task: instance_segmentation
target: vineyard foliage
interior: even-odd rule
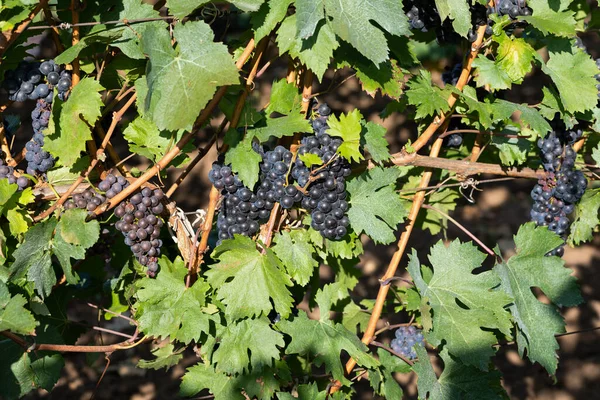
[[[217,400],[354,398],[357,379],[368,379],[374,395],[396,400],[404,396],[398,375],[415,373],[419,399],[508,399],[493,361],[500,346],[516,346],[521,357],[555,375],[559,364],[557,335],[566,332],[561,310],[583,302],[577,282],[561,257],[565,247],[590,242],[599,228],[600,190],[596,174],[600,160],[600,55],[585,43],[598,43],[600,11],[583,0],[341,0],[115,1],[13,0],[0,2],[0,113],[0,399],[17,399],[34,390],[52,391],[71,352],[114,353],[145,344],[152,346],[152,358],[138,361],[137,368],[166,369],[193,358],[180,383],[180,397],[212,395]],[[514,249],[491,249],[467,230],[460,240],[446,235],[454,207],[470,199],[478,180],[500,176],[531,180],[531,215],[514,234]],[[358,81],[363,95],[383,100],[378,119],[350,107],[323,103],[323,96],[342,87],[350,79]],[[354,290],[364,272],[360,259],[369,240],[377,251],[397,250],[388,265],[379,265],[379,294]],[[212,183],[197,203],[209,203],[201,212],[183,209],[173,199],[195,180]],[[107,344],[82,340],[84,334],[118,317],[128,326]],[[413,124],[412,140],[401,142],[398,132],[384,128],[384,120],[400,113]],[[417,229],[443,238],[420,257],[410,236]],[[98,320],[91,325],[71,319],[71,307],[98,307]],[[202,157],[214,157],[209,175],[188,174]],[[439,57],[456,58],[440,75]],[[402,142],[402,150],[392,154],[389,144]]]

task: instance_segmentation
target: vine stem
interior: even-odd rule
[[[137,93],[134,93],[121,109],[113,114],[113,118],[110,126],[101,144],[96,153],[97,156],[91,161],[90,165],[84,174],[81,174],[78,178],[60,198],[50,207],[42,213],[35,217],[33,221],[37,222],[51,215],[58,207],[62,205],[75,190],[87,177],[96,166],[98,163],[117,125],[126,111],[135,101],[137,97]]]
[[[438,208],[424,203],[421,207],[426,209],[430,209],[438,213],[453,223],[462,231],[474,241],[480,245],[485,251],[493,257],[496,257],[496,254],[470,231],[456,220],[448,214]]]
[[[407,246],[411,234],[420,209],[424,201],[426,192],[420,191],[415,194],[408,217],[405,229],[400,236],[398,243],[398,248],[391,260],[385,273],[379,281],[384,281],[394,276]],[[391,285],[389,284],[385,285],[381,284],[377,296],[368,325],[362,337],[362,342],[367,345],[372,341],[379,320]],[[475,41],[472,45],[471,50],[463,64],[463,69],[456,87],[460,92],[463,89],[471,73],[472,62],[477,56],[484,38],[486,26],[480,26],[477,30],[477,37]],[[446,119],[445,115],[442,115],[441,120],[438,119],[430,124],[426,130],[413,145],[415,152],[424,146]],[[430,158],[436,158],[439,154],[444,140],[438,138],[433,144],[429,154]],[[423,173],[418,187],[424,187],[428,186],[432,175],[432,170],[427,170]],[[458,94],[452,93],[447,101],[450,108],[448,115],[452,115],[454,105],[457,99]],[[346,374],[350,373],[356,365],[356,361],[352,358],[346,363],[345,370]],[[331,392],[335,392],[341,388],[341,382],[336,381],[332,388]]]
[[[269,37],[264,37],[259,43],[256,49],[255,55],[252,61],[252,66],[246,81],[246,87],[238,99],[229,125],[229,129],[235,129],[239,123],[246,99],[253,86],[254,79],[257,73],[259,64],[262,57],[269,42]],[[219,190],[212,185],[209,196],[209,204],[204,222],[202,226],[202,235],[201,240],[196,251],[198,255],[196,259],[196,273],[204,258],[204,254],[208,247],[208,240],[212,226],[218,202],[220,198]],[[223,145],[221,151],[226,151],[227,146]]]
[[[154,176],[169,165],[174,158],[179,155],[183,147],[195,136],[196,130],[200,128],[210,117],[213,111],[227,91],[228,86],[223,86],[218,89],[213,98],[201,113],[194,124],[193,128],[180,139],[178,143],[165,154],[154,166],[150,168],[141,176],[133,182],[118,195],[105,204],[98,207],[91,213],[97,215],[108,210],[113,208],[137,190]],[[245,63],[254,49],[255,42],[252,38],[247,45],[244,51],[236,63],[239,70]]]
[[[0,147],[3,152],[4,152],[5,156],[5,160],[6,164],[13,167],[17,165],[16,161],[12,158],[9,145],[8,144],[6,136],[6,130],[4,124],[0,118]],[[1,118],[1,114],[0,112],[0,116]]]
[[[71,0],[72,23],[73,27],[72,34],[72,46],[75,46],[79,41],[80,36],[79,27],[79,0]],[[77,85],[80,79],[80,67],[78,55],[72,62],[73,71],[72,78],[72,86]]]
[[[5,40],[0,40],[0,60],[6,51],[29,26],[31,22],[35,17],[42,9],[48,2],[48,0],[41,0],[35,8],[31,12],[27,18],[23,21],[21,23],[16,29],[11,32],[9,37],[7,37],[3,34],[0,35],[0,38]]]
[[[57,29],[68,29],[78,27],[92,26],[99,25],[115,25],[120,24],[127,25],[139,23],[156,21],[169,20],[174,20],[178,18],[174,16],[164,16],[162,17],[157,17],[134,19],[113,20],[109,21],[100,21],[77,23],[61,23],[58,25],[38,25],[28,28],[32,30]]]

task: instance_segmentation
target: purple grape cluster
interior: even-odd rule
[[[164,210],[162,202],[164,195],[161,189],[152,190],[146,187],[123,202],[116,207],[114,213],[119,218],[114,227],[125,236],[125,244],[130,247],[140,264],[147,267],[147,275],[154,278],[158,270],[158,258],[161,252],[162,242],[159,238],[161,228],[164,224],[160,216]],[[104,180],[99,183],[98,188],[104,192],[107,198],[113,198],[129,185],[128,181],[122,177],[108,174]]]
[[[0,179],[7,179],[10,184],[17,184],[19,190],[23,190],[30,185],[30,180],[23,176],[18,177],[15,173],[13,166],[6,165],[5,161],[0,157]]]
[[[297,187],[292,184],[286,185],[286,177],[293,159],[293,154],[282,146],[277,146],[274,150],[265,152],[263,158],[261,165],[261,183],[257,192],[258,199],[264,201],[267,209],[271,210],[269,203],[279,202],[283,209],[289,209],[293,207],[295,203],[299,203],[302,199],[302,194]],[[259,201],[258,205],[260,209],[262,202]]]
[[[408,0],[403,2],[404,9],[407,17],[408,17],[411,28],[417,30],[424,32],[428,32],[429,30],[437,28],[442,24],[434,1],[428,0]]]
[[[395,338],[391,342],[391,348],[397,353],[409,359],[415,359],[417,356],[414,346],[424,346],[424,338],[421,330],[412,326],[400,327],[395,332]]]
[[[52,103],[53,95],[53,88],[56,87],[58,92],[58,97],[62,100],[66,99],[67,93],[72,84],[70,72],[62,68],[52,60],[41,62],[34,61],[24,61],[20,62],[15,70],[9,70],[5,72],[3,86],[8,92],[10,101],[23,102],[27,100],[36,100],[40,99],[44,100],[48,103]]]
[[[531,219],[539,226],[547,226],[549,230],[564,238],[568,233],[570,222],[568,215],[574,211],[574,206],[582,197],[587,187],[587,180],[581,171],[574,169],[575,165],[576,154],[572,147],[573,143],[581,137],[583,131],[579,130],[563,130],[550,132],[545,138],[539,139],[537,143],[541,153],[542,163],[547,174],[546,178],[539,181],[532,190],[531,196],[534,201],[531,211]],[[551,251],[548,255],[562,256],[564,252],[564,245]]]
[[[106,201],[106,197],[92,189],[93,188],[89,188],[80,193],[74,194],[71,199],[67,200],[64,205],[65,210],[77,208],[86,210],[91,213],[95,209]]]
[[[32,126],[34,133],[32,139],[25,145],[27,152],[25,157],[27,161],[27,173],[31,175],[37,175],[37,173],[44,173],[54,166],[55,159],[47,152],[43,150],[44,140],[44,136],[43,132],[48,126],[51,113],[51,105],[46,100],[37,100],[35,109],[31,112],[32,122]]]
[[[307,136],[302,139],[298,154],[314,154],[320,157],[324,164],[316,173],[310,171],[299,157],[292,168],[292,175],[303,188],[308,184],[306,193],[301,202],[302,207],[310,211],[312,220],[311,226],[318,231],[326,238],[336,240],[340,239],[346,235],[349,222],[346,212],[349,208],[346,196],[345,178],[351,174],[350,164],[344,159],[337,156],[337,150],[342,143],[340,138],[332,138],[329,134],[325,133],[328,128],[327,119],[331,111],[325,103],[318,107],[319,117],[313,118],[311,122],[315,135]]]
[[[493,8],[489,8],[489,12],[498,14],[499,16],[508,15],[511,19],[515,19],[521,16],[529,16],[533,14],[531,8],[527,7],[527,3],[526,0],[495,0]]]

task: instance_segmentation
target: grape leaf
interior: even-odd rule
[[[216,372],[212,366],[205,364],[197,364],[187,369],[185,374],[182,379],[179,395],[185,397],[190,397],[207,388],[214,396],[215,400],[244,400],[245,398],[237,387],[237,380],[222,373]]]
[[[60,112],[59,124],[51,123],[44,144],[44,149],[59,159],[63,165],[73,165],[80,157],[80,153],[86,149],[86,141],[92,139],[90,126],[94,126],[95,122],[101,115],[102,99],[98,92],[105,90],[94,78],[83,78],[72,90],[68,102],[60,103],[60,107],[56,106],[58,99],[53,105],[60,110],[53,110],[53,118],[56,112]]]
[[[359,150],[362,127],[361,124],[362,115],[358,109],[356,109],[346,114],[340,115],[339,119],[333,114],[329,116],[327,122],[329,127],[326,132],[330,135],[342,138],[343,142],[339,147],[337,151],[338,154],[350,161],[354,160],[359,161],[364,158]]]
[[[280,400],[326,400],[330,397],[327,390],[322,391],[320,392],[316,382],[313,382],[309,384],[302,384],[297,387],[298,396],[296,397],[289,393],[283,392],[277,393],[277,399]]]
[[[386,244],[395,240],[394,232],[397,225],[403,221],[406,214],[403,204],[404,203],[395,192],[395,183],[399,176],[399,168],[375,168],[360,175],[347,182],[347,190],[350,196],[348,203],[350,207],[347,213],[353,230],[359,234],[363,232],[376,242]]]
[[[310,153],[306,153],[298,156],[299,159],[304,163],[306,167],[310,168],[314,165],[319,165],[323,164],[323,160],[316,154]]]
[[[338,48],[339,44],[329,24],[321,23],[315,33],[307,39],[302,39],[296,35],[296,21],[297,13],[287,17],[282,23],[280,27],[277,31],[277,43],[281,54],[289,52],[290,56],[298,59],[314,72],[316,78],[321,80],[329,65],[335,49]]]
[[[312,132],[312,128],[310,124],[301,113],[297,110],[288,115],[276,118],[268,118],[264,121],[266,126],[257,126],[253,129],[249,130],[246,136],[255,137],[262,143],[266,141],[271,137],[280,138],[284,136],[291,136],[295,133],[300,132]]]
[[[421,296],[421,304],[430,306],[433,312],[433,328],[426,335],[427,341],[434,346],[438,346],[445,342],[445,347],[467,365],[472,365],[484,370],[488,369],[489,359],[496,352],[492,346],[497,342],[496,336],[488,329],[497,329],[508,335],[510,334],[510,314],[503,308],[512,301],[510,296],[501,291],[492,291],[501,281],[493,271],[487,271],[474,275],[473,270],[480,267],[486,255],[478,251],[476,247],[470,243],[462,243],[458,240],[455,240],[446,248],[441,241],[431,248],[429,259],[433,268],[433,274],[428,283],[423,277],[420,263],[414,248],[410,259],[408,270]]]
[[[269,115],[274,112],[286,115],[292,113],[290,112],[300,110],[302,99],[295,84],[293,82],[289,83],[284,78],[273,82],[271,89],[271,94],[269,103],[266,109],[266,114]]]
[[[496,63],[501,71],[504,71],[512,81],[514,83],[521,83],[526,74],[532,70],[532,64],[536,54],[534,49],[524,39],[520,38],[510,37],[503,32],[500,36],[493,36],[494,40],[499,44],[497,52],[497,56]]]
[[[436,86],[432,85],[430,72],[426,70],[420,70],[420,74],[412,77],[406,85],[410,88],[406,92],[408,103],[416,107],[416,118],[422,118],[429,115],[433,115],[438,112],[445,112],[449,110],[448,101],[448,93]]]
[[[415,224],[423,230],[427,229],[434,235],[447,228],[447,218],[436,210],[430,209],[420,210]],[[457,203],[456,199],[461,196],[456,189],[451,188],[448,188],[434,192],[428,197],[428,204],[443,212],[448,213],[454,210]],[[418,188],[420,184],[420,176],[413,175],[408,178],[408,182],[402,187],[405,189]],[[411,206],[411,202],[403,202],[407,214]]]
[[[208,0],[167,0],[167,6],[171,13],[179,18],[183,18],[198,8],[212,1]],[[257,11],[265,0],[227,0],[227,2],[232,4],[244,11]]]
[[[223,301],[226,306],[226,314],[232,319],[238,319],[246,317],[252,317],[261,313],[268,314],[272,308],[271,301],[273,302],[275,310],[285,319],[289,315],[292,302],[292,297],[287,287],[292,285],[290,278],[285,274],[283,266],[271,249],[265,249],[264,255],[258,251],[254,242],[251,238],[239,235],[235,235],[234,239],[226,240],[214,250],[211,256],[220,262],[209,266],[210,270],[206,272],[208,281],[216,291],[219,299]]]
[[[270,0],[272,1],[265,2],[257,12],[252,14],[252,24],[255,30],[254,39],[257,42],[268,35],[285,17],[289,6],[292,4],[293,0]]]
[[[123,37],[123,27],[109,27],[103,24],[98,24],[93,27],[78,43],[65,49],[61,54],[57,55],[54,59],[57,64],[69,64],[85,49],[90,46],[97,43],[102,43],[109,45],[117,42],[119,39]]]
[[[508,119],[513,113],[518,112],[521,122],[531,129],[542,135],[552,130],[550,125],[547,120],[543,117],[539,111],[525,104],[519,104],[500,99],[495,99],[493,103],[491,103],[492,108],[491,109],[494,121],[502,121]]]
[[[437,10],[438,10],[440,18],[442,22],[448,19],[452,19],[452,25],[455,31],[464,37],[467,37],[468,31],[472,28],[470,7],[468,2],[465,0],[435,0]]]
[[[562,103],[566,111],[573,113],[576,112],[583,112],[591,109],[596,105],[598,92],[596,85],[595,75],[600,73],[595,63],[590,56],[582,51],[576,51],[574,54],[562,51],[558,52],[550,51],[547,63],[542,65],[542,70],[551,77],[559,92]]]
[[[315,250],[310,241],[308,230],[293,230],[291,231],[282,231],[274,237],[275,246],[272,249],[285,267],[287,272],[299,285],[303,286],[308,283],[313,273],[314,268],[318,267],[319,263],[314,256]]]
[[[317,1],[309,0],[297,0],[295,4],[297,19],[297,35],[304,39],[313,35],[320,21],[325,18],[326,22],[341,39],[349,43],[374,63],[378,64],[387,60],[389,51],[386,38],[383,32],[370,21],[373,21],[390,34],[398,36],[410,34],[408,20],[403,11],[401,3],[391,0],[381,0],[377,1],[369,0],[321,0]]]
[[[476,89],[470,86],[465,86],[462,92],[454,88],[454,92],[459,96],[461,101],[467,106],[470,112],[476,112],[478,116],[478,122],[486,129],[492,126],[492,110],[490,104],[488,103],[478,101],[477,96]]]
[[[362,124],[365,131],[366,131],[363,135],[364,142],[363,145],[369,153],[374,162],[379,163],[386,161],[391,157],[389,152],[388,143],[385,137],[386,133],[385,127],[374,122],[370,121]]]
[[[357,327],[360,332],[364,331],[370,319],[370,313],[356,304],[351,300],[344,308],[342,312],[342,318],[341,322],[343,326],[347,329],[352,332],[356,331]]]
[[[148,55],[147,74],[148,91],[145,104],[145,114],[162,130],[190,129],[201,110],[213,96],[218,86],[237,83],[239,81],[237,69],[225,45],[213,42],[213,33],[210,26],[201,21],[191,21],[184,24],[177,24],[172,32],[178,44],[176,50],[172,46],[169,31],[152,26],[148,27],[142,40],[143,50]]]
[[[31,187],[19,192],[17,184],[10,184],[7,179],[0,179],[0,215],[4,215],[7,217],[11,234],[17,237],[28,230],[31,219],[26,210],[19,206],[27,205],[35,200]]]
[[[213,362],[217,362],[217,370],[232,374],[248,372],[251,363],[253,371],[262,369],[273,364],[273,360],[279,358],[279,347],[283,348],[285,344],[282,334],[271,329],[269,320],[265,317],[257,319],[247,319],[240,322],[231,324],[226,330],[221,339],[219,347],[215,352],[213,356]]]
[[[129,143],[129,148],[130,152],[143,156],[155,162],[161,159],[179,140],[183,133],[177,134],[166,131],[160,131],[152,121],[147,120],[142,117],[138,117],[126,126],[123,132],[123,136]],[[176,166],[180,165],[186,161],[186,156],[178,157],[173,161],[171,165]],[[193,150],[192,145],[185,145],[184,152]]]
[[[447,348],[441,351],[440,356],[444,364],[444,369],[438,380],[427,351],[421,346],[415,347],[419,359],[412,367],[418,377],[418,387],[419,399],[441,400],[454,399],[471,399],[500,400],[509,399],[501,384],[501,375],[499,371],[483,372],[475,368],[463,364],[449,354]]]
[[[588,190],[576,207],[576,215],[570,229],[570,234],[568,240],[569,244],[574,245],[579,245],[584,242],[592,240],[594,230],[600,223],[599,213],[600,207],[600,192],[596,191]]]
[[[472,63],[473,68],[475,69],[474,78],[479,87],[489,85],[490,89],[495,90],[510,89],[512,81],[507,71],[497,63],[480,54]]]
[[[554,334],[564,332],[565,324],[555,305],[541,303],[532,292],[531,288],[536,287],[541,289],[551,302],[557,305],[574,306],[582,301],[575,278],[571,274],[571,270],[564,268],[564,261],[557,256],[545,257],[547,253],[562,244],[562,239],[544,227],[536,227],[532,221],[521,226],[515,238],[516,254],[508,260],[497,264],[494,269],[502,281],[502,289],[514,299],[513,304],[508,307],[515,321],[517,329],[516,340],[520,356],[526,351],[529,359],[542,365],[549,373],[554,374],[557,366],[557,356],[555,352],[559,347]]]
[[[88,216],[86,211],[81,209],[71,209],[73,210],[68,210],[62,215],[57,227],[60,231],[61,236],[67,243],[83,247],[85,249],[89,248],[95,244],[99,237],[100,226],[97,220],[85,221]]]
[[[406,373],[410,373],[410,366],[401,359],[391,354],[384,349],[378,348],[377,352],[381,366],[374,370],[369,370],[369,382],[376,393],[386,399],[403,399],[403,391],[396,380],[393,375],[394,372]]]
[[[24,306],[28,303],[23,295],[19,294],[12,296],[10,294],[7,286],[4,282],[0,281],[0,331],[8,330],[15,333],[29,335],[34,335],[37,323],[32,314]]]
[[[15,400],[21,398],[31,391],[37,388],[42,388],[50,392],[60,377],[65,362],[60,354],[47,355],[47,352],[32,352],[24,353],[23,348],[17,344],[9,340],[0,341],[0,373],[0,397],[5,400]]]
[[[210,288],[204,280],[199,279],[188,289],[185,285],[185,277],[188,271],[182,259],[178,257],[172,264],[164,256],[159,261],[160,270],[156,278],[143,277],[136,285],[137,289],[135,296],[137,300],[135,312],[136,318],[139,322],[140,330],[147,335],[162,338],[170,337],[171,339],[186,343],[199,339],[201,333],[210,331],[210,316],[206,311],[206,294]]]
[[[247,133],[244,137],[240,137],[240,133],[234,129],[230,129],[227,133],[224,142],[229,146],[229,150],[225,153],[225,162],[231,166],[232,170],[242,182],[242,183],[252,190],[259,178],[260,169],[259,165],[262,160],[261,155],[252,149],[252,142],[253,136]]]
[[[344,370],[340,358],[340,353],[345,350],[359,365],[374,369],[378,364],[377,360],[371,355],[367,353],[368,348],[359,340],[355,333],[349,331],[340,324],[336,324],[328,319],[328,313],[323,311],[331,309],[331,298],[323,294],[329,284],[324,287],[317,292],[317,302],[321,310],[321,317],[319,321],[309,319],[305,313],[301,312],[299,316],[289,320],[283,320],[278,323],[280,330],[291,337],[291,341],[286,350],[286,354],[299,354],[303,356],[311,356],[314,364],[318,367],[324,364],[326,372],[332,373],[334,379],[340,380],[343,384],[348,384],[349,380],[344,376]]]
[[[571,36],[575,35],[576,21],[574,17],[574,12],[568,9],[569,5],[572,0],[561,0],[550,2],[546,0],[528,0],[527,5],[533,11],[531,16],[522,16],[518,18],[526,21],[546,35],[553,34],[559,36]]]
[[[527,154],[531,146],[531,142],[526,139],[516,138],[509,138],[497,135],[492,136],[491,144],[498,149],[501,163],[506,166],[519,165],[527,161]]]
[[[151,360],[146,360],[140,359],[137,364],[137,367],[145,369],[153,369],[158,370],[164,368],[168,369],[172,366],[176,365],[180,362],[183,357],[183,349],[175,352],[173,343],[169,343],[163,346],[155,348],[151,352],[155,358]]]

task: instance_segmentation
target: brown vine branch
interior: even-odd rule
[[[195,135],[197,130],[209,119],[211,114],[227,91],[227,86],[223,86],[218,89],[213,98],[201,113],[197,119],[191,131],[185,134],[174,147],[169,150],[154,166],[150,168],[141,176],[133,182],[118,195],[105,204],[98,207],[91,213],[97,215],[108,210],[113,208],[137,190],[154,176],[169,165],[174,158],[179,155],[183,148]],[[236,64],[239,70],[245,63],[254,49],[254,40],[251,39]]]
[[[0,59],[6,51],[18,38],[29,26],[31,22],[35,17],[42,9],[48,2],[48,0],[41,0],[35,8],[31,12],[26,19],[19,24],[16,29],[8,33],[9,36],[3,32],[0,36]]]
[[[67,23],[63,22],[57,25],[39,25],[33,26],[28,29],[33,30],[40,30],[49,29],[64,30],[73,28],[78,27],[83,27],[99,25],[119,25],[117,24],[130,25],[140,23],[157,21],[168,20],[175,20],[179,18],[172,16],[164,16],[162,17],[143,18],[137,19],[127,19],[119,20],[103,21],[99,21],[78,23]]]
[[[13,167],[17,164],[11,155],[10,148],[8,144],[6,136],[6,132],[4,124],[2,121],[1,116],[2,115],[0,112],[0,148],[4,154],[6,164]]]
[[[405,229],[400,236],[398,243],[398,248],[391,260],[385,273],[381,279],[382,282],[394,276],[404,253],[416,221],[417,216],[425,198],[425,191],[420,191],[415,194],[408,217]],[[387,285],[381,285],[376,299],[368,325],[362,337],[362,342],[368,345],[373,339],[377,323],[381,315],[390,286],[388,283]],[[463,69],[456,87],[461,92],[469,78],[471,72],[472,62],[476,58],[484,38],[486,26],[480,26],[477,30],[477,37],[471,48],[466,60],[463,64]],[[415,152],[424,146],[446,119],[445,115],[442,115],[441,120],[437,120],[432,123],[413,145]],[[443,139],[437,139],[432,146],[430,153],[430,158],[436,158],[441,150]],[[418,187],[423,187],[428,186],[432,175],[431,170],[427,170],[423,173]],[[455,93],[452,93],[447,101],[450,108],[448,115],[452,115],[453,111],[453,107],[458,97]],[[351,372],[357,363],[352,357],[346,364],[345,371],[347,375]],[[335,393],[341,386],[341,382],[336,382],[331,391]]]
[[[90,165],[86,171],[78,177],[78,178],[60,198],[60,199],[45,211],[34,218],[34,221],[37,222],[47,217],[65,202],[73,192],[87,177],[96,166],[98,163],[111,137],[114,132],[117,125],[128,108],[135,102],[137,95],[134,93],[131,97],[119,111],[114,113],[112,121],[107,133],[102,142],[100,147],[97,151],[97,156],[91,161]]]
[[[72,33],[72,46],[75,46],[79,41],[80,36],[78,22],[79,24],[79,0],[71,0],[72,24],[73,28]],[[80,68],[79,59],[77,56],[72,62],[73,71],[72,76],[72,86],[74,87],[79,82],[80,78]]]

